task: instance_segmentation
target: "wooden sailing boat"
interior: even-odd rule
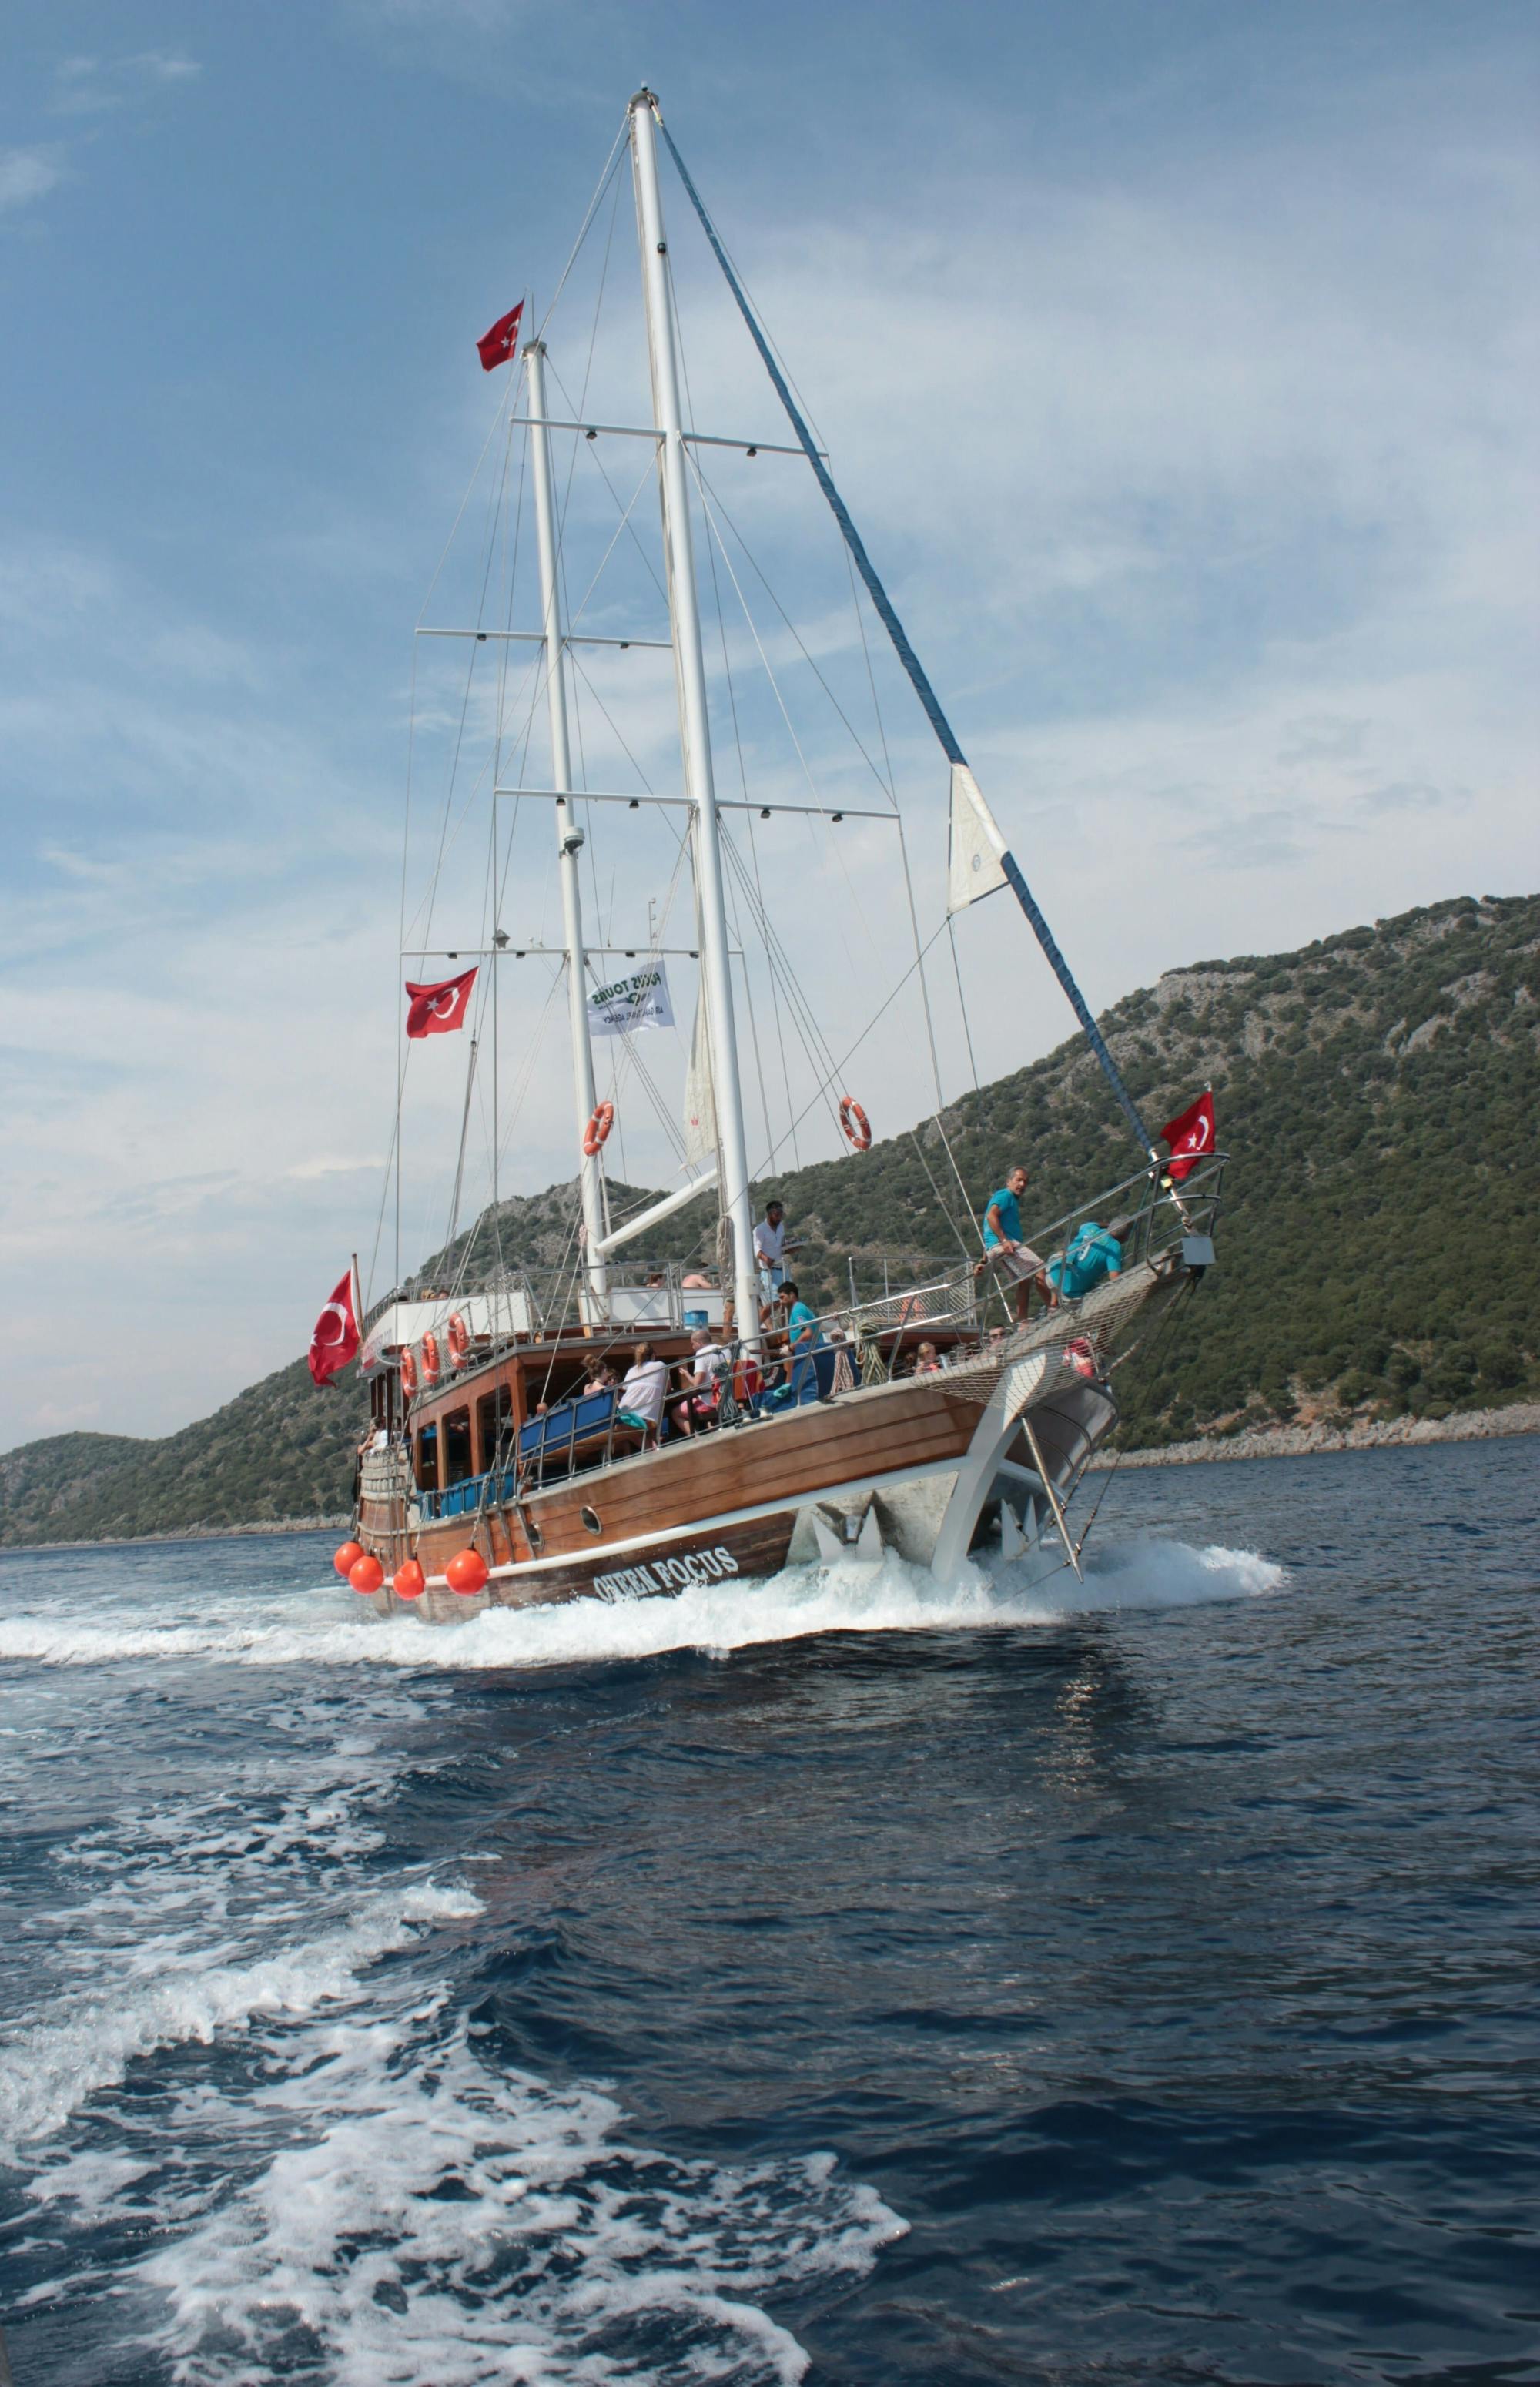
[[[702,977],[696,1064],[709,1080],[710,1145],[682,1187],[616,1227],[608,1212],[590,1025],[591,950],[585,944],[578,809],[605,800],[574,787],[552,432],[594,433],[548,411],[545,344],[536,336],[522,352],[543,614],[540,631],[551,766],[548,797],[555,808],[575,1119],[582,1142],[580,1269],[571,1305],[541,1307],[526,1285],[507,1280],[388,1299],[372,1320],[360,1362],[372,1385],[373,1431],[360,1460],[355,1541],[338,1556],[381,1613],[416,1603],[436,1622],[498,1604],[673,1594],[694,1583],[768,1576],[788,1564],[896,1554],[945,1578],[985,1539],[1041,1572],[1079,1562],[1068,1510],[1078,1482],[1118,1417],[1110,1378],[1122,1353],[1208,1266],[1222,1159],[1210,1152],[1173,1183],[1009,850],[860,540],[661,117],[654,95],[639,92],[627,110],[653,406],[650,436],[656,448],[684,796],[612,798],[687,807]],[[788,415],[805,457],[947,758],[951,781],[949,912],[1010,886],[1068,995],[1141,1151],[1135,1172],[1045,1231],[1067,1236],[1076,1221],[1118,1207],[1131,1218],[1119,1272],[1024,1325],[988,1328],[974,1261],[821,1318],[824,1332],[843,1346],[840,1370],[790,1355],[778,1404],[755,1395],[777,1363],[763,1318],[722,861],[723,812],[713,773],[688,474],[694,444],[681,410],[675,303],[658,171],[658,143],[664,143]],[[645,1334],[665,1365],[686,1361],[696,1316],[731,1348],[711,1429],[653,1446],[611,1391],[585,1392],[597,1357]],[[620,1282],[617,1256],[640,1234],[714,1184],[725,1282],[708,1292]],[[936,1372],[908,1372],[922,1337],[937,1350]]]

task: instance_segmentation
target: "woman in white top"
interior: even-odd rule
[[[647,1441],[655,1442],[658,1438],[667,1385],[668,1369],[658,1359],[652,1345],[645,1342],[634,1347],[633,1362],[621,1385],[617,1410],[640,1421],[647,1429]]]

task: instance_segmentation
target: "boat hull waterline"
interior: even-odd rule
[[[380,1615],[417,1612],[434,1624],[460,1621],[489,1608],[677,1595],[700,1585],[767,1579],[791,1564],[879,1559],[887,1550],[949,1581],[968,1551],[995,1531],[1031,1577],[1070,1564],[1057,1520],[1119,1414],[1109,1386],[1110,1346],[1122,1344],[1134,1319],[1167,1305],[1193,1278],[1186,1267],[1145,1265],[992,1350],[938,1375],[870,1386],[738,1428],[721,1428],[452,1517],[418,1519],[408,1489],[359,1502],[357,1535],[385,1564],[386,1583],[369,1598]],[[489,1569],[485,1589],[467,1595],[451,1590],[444,1574],[450,1559],[470,1547]],[[414,1600],[397,1595],[389,1579],[409,1557],[423,1566],[427,1588]],[[1064,1350],[1069,1341],[1092,1347],[1099,1363],[1092,1378]]]

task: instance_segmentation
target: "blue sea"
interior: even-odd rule
[[[19,2387],[468,2387],[486,2381],[955,2387],[1540,2381],[1540,1443],[1524,1441],[1120,1473],[1105,1480],[1089,1573],[1029,1591],[1000,1563],[941,1588],[900,1565],[430,1626],[378,1620],[330,1573],[330,1537],[246,1539],[10,1557],[0,1570],[0,2317]]]

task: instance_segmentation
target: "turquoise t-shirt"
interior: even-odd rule
[[[1118,1239],[1092,1220],[1079,1227],[1064,1256],[1050,1262],[1047,1273],[1058,1291],[1072,1298],[1081,1297],[1108,1277],[1121,1272],[1123,1252]]]
[[[1022,1228],[1016,1196],[1007,1188],[1004,1188],[991,1194],[980,1221],[985,1249],[996,1248],[1002,1240],[990,1223],[990,1210],[995,1210],[998,1214],[1007,1240],[1014,1243],[1022,1241]]]
[[[788,1321],[788,1332],[793,1355],[800,1355],[821,1345],[822,1339],[819,1332],[816,1315],[807,1304],[799,1300],[791,1306]]]

